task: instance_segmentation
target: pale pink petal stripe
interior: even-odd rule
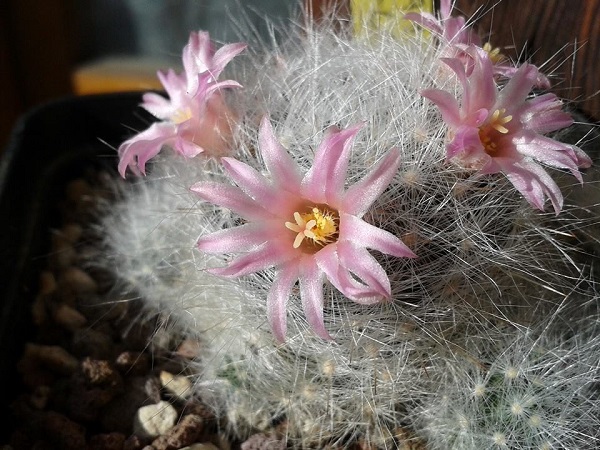
[[[207,269],[209,272],[216,275],[238,277],[251,274],[283,263],[292,259],[298,255],[295,252],[285,251],[281,242],[275,241],[269,241],[249,252],[236,257],[232,260],[228,266],[224,267]],[[290,249],[293,247],[287,245]]]
[[[529,203],[540,210],[544,211],[544,206],[545,194],[549,197],[553,205],[556,215],[560,213],[563,203],[563,197],[559,187],[545,170],[535,162],[522,161],[502,169],[507,177],[515,187],[524,197]]]
[[[337,247],[340,243],[335,243],[328,246],[319,251],[314,257],[318,266],[325,274],[328,280],[341,292],[350,299],[355,300],[379,297],[375,302],[380,300],[381,296],[370,287],[357,281],[348,270],[340,265],[339,256],[337,252]]]
[[[336,204],[342,194],[345,181],[349,156],[353,139],[363,125],[362,123],[340,131],[335,131],[331,133],[323,139],[316,152],[312,167],[309,170],[302,181],[302,192],[303,196],[315,202],[321,203]]]
[[[288,300],[291,294],[292,289],[299,276],[297,264],[284,264],[280,269],[273,282],[267,295],[267,310],[268,320],[276,340],[281,343],[285,342],[285,338],[287,327],[287,315],[286,311]]]
[[[268,211],[238,188],[233,186],[215,182],[198,182],[189,189],[205,201],[216,204],[222,207],[227,208],[235,212],[246,220],[255,221],[261,221],[274,217],[272,213]]]
[[[315,333],[320,337],[326,340],[331,340],[332,338],[325,328],[324,324],[323,299],[323,274],[315,262],[313,258],[304,258],[300,265],[300,275],[299,277],[302,305],[309,324]]]
[[[356,276],[376,293],[383,297],[388,298],[391,296],[391,288],[389,279],[386,273],[381,266],[376,260],[364,247],[358,246],[348,241],[338,242],[338,253],[341,265],[347,269]],[[356,299],[359,304],[361,299]]]
[[[223,167],[230,176],[235,182],[248,196],[252,198],[259,204],[263,205],[268,209],[279,213],[292,220],[292,215],[295,209],[299,207],[297,196],[285,190],[280,186],[276,187],[260,173],[248,165],[230,157],[223,157],[221,160]]]
[[[380,251],[384,253],[399,257],[404,257],[413,258],[417,257],[399,238],[386,231],[367,223],[361,219],[351,215],[342,213],[340,216],[340,239],[347,239],[363,247]]]
[[[124,177],[128,166],[132,167],[136,166],[142,174],[145,174],[145,165],[147,161],[159,153],[163,145],[167,145],[171,143],[176,136],[176,127],[168,123],[153,123],[150,127],[134,136],[123,143],[118,149],[119,159],[118,170],[121,176]]]
[[[297,192],[300,188],[301,178],[297,164],[290,155],[276,139],[272,126],[267,116],[262,119],[259,131],[259,147],[266,167],[270,174],[275,185],[286,186],[286,189],[293,192]]]
[[[201,237],[197,243],[199,250],[208,253],[230,253],[247,252],[259,246],[267,241],[271,237],[268,232],[269,226],[268,222],[259,223],[255,222],[251,222],[243,225],[215,232]]]
[[[344,196],[342,204],[342,208],[346,213],[361,217],[379,196],[383,193],[390,183],[397,172],[400,162],[401,155],[399,149],[393,148],[382,158],[375,168],[368,173],[364,178],[355,184],[349,187]]]

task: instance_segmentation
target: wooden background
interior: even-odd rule
[[[475,15],[475,26],[489,36],[495,46],[503,47],[506,54],[512,58],[529,59],[538,65],[550,61],[543,68],[552,74],[556,93],[575,102],[583,111],[596,120],[600,120],[600,19],[600,0],[457,0],[457,8],[467,16]],[[9,132],[16,118],[39,103],[72,93],[71,75],[78,62],[78,25],[74,17],[74,6],[78,0],[0,0],[0,150],[4,147]],[[343,15],[347,15],[349,0],[303,0],[315,16],[319,16],[322,7],[336,5]]]

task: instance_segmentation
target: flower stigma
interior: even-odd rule
[[[339,218],[337,213],[321,207],[314,206],[310,210],[310,212],[302,214],[296,210],[293,215],[295,222],[285,222],[285,226],[290,230],[297,233],[293,243],[293,248],[299,248],[307,237],[313,245],[308,248],[314,250],[314,245],[323,246],[335,241],[338,235],[338,229],[336,222]]]
[[[479,137],[486,153],[491,156],[495,156],[498,150],[497,145],[494,139],[494,134],[496,133],[507,134],[509,131],[504,125],[512,120],[512,115],[504,115],[506,111],[505,108],[495,110],[491,117],[489,122],[479,128]]]

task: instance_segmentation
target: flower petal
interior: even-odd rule
[[[277,241],[269,241],[249,252],[236,257],[225,267],[207,269],[209,272],[216,275],[231,277],[237,277],[246,275],[279,265],[297,257],[297,253],[292,251],[293,248],[285,243]]]
[[[240,189],[234,186],[213,182],[198,182],[189,189],[204,200],[229,209],[236,213],[246,220],[259,220],[272,219],[274,216]]]
[[[297,163],[293,160],[289,154],[277,140],[274,134],[272,126],[266,115],[261,122],[259,132],[259,146],[264,163],[275,185],[286,185],[290,191],[298,191],[301,183],[301,177],[299,173]]]
[[[510,167],[504,167],[503,171],[507,177],[515,187],[531,205],[543,211],[544,207],[545,196],[549,197],[553,205],[556,215],[560,213],[563,203],[563,197],[559,187],[545,170],[538,164],[532,161],[522,161],[517,163],[513,163]]]
[[[197,245],[200,250],[207,253],[230,253],[247,252],[263,244],[269,239],[268,226],[264,223],[251,222],[236,227],[217,231],[201,237],[198,241]]]
[[[454,96],[449,92],[438,89],[425,89],[420,92],[422,96],[433,102],[440,110],[444,122],[451,126],[457,126],[461,124],[460,112],[458,102]]]
[[[318,203],[327,203],[334,206],[338,203],[343,191],[352,141],[355,136],[363,125],[362,123],[346,129],[332,132],[325,137],[317,149],[312,166],[302,181],[302,194],[307,198]]]
[[[292,217],[293,212],[298,208],[298,196],[292,194],[286,190],[280,185],[277,188],[261,174],[252,167],[233,158],[223,157],[221,161],[224,168],[237,185],[249,196],[255,200],[258,204],[264,205],[280,217]]]
[[[349,187],[344,196],[342,204],[342,208],[344,212],[361,217],[378,197],[384,192],[397,172],[400,162],[401,155],[399,149],[393,148],[384,156],[374,169],[367,174],[364,178],[355,184]]]
[[[332,338],[325,328],[324,323],[323,302],[323,274],[315,262],[313,258],[306,258],[301,261],[299,281],[302,305],[309,324],[315,333],[320,337],[326,340],[331,340]]]
[[[154,123],[147,129],[127,140],[118,149],[119,159],[118,170],[121,176],[125,178],[125,173],[128,167],[136,168],[143,174],[145,174],[145,165],[147,161],[157,155],[163,146],[171,144],[176,136],[176,128],[172,125],[168,123]]]
[[[399,238],[384,230],[370,224],[357,217],[347,214],[340,214],[340,240],[346,239],[363,247],[380,251],[383,253],[399,257],[413,258],[417,257]]]
[[[282,343],[284,342],[287,328],[287,314],[286,307],[293,287],[299,276],[298,268],[296,264],[284,264],[277,274],[271,286],[267,296],[267,308],[268,320],[276,340]]]
[[[363,247],[347,241],[338,242],[338,252],[341,265],[355,275],[376,293],[384,298],[390,298],[391,294],[391,288],[389,279],[385,271],[372,255]],[[373,302],[373,295],[369,296],[369,302]],[[360,299],[352,299],[360,303]]]
[[[327,278],[339,291],[352,300],[363,304],[376,303],[381,300],[381,295],[371,287],[357,281],[347,269],[340,264],[339,256],[337,250],[339,243],[329,245],[315,254],[314,258],[319,268],[323,271]]]

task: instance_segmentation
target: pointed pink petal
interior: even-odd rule
[[[502,168],[507,177],[515,187],[524,197],[527,201],[535,207],[543,211],[544,207],[545,195],[549,197],[553,205],[556,215],[559,214],[563,204],[563,197],[560,189],[546,171],[535,162],[522,161]]]
[[[169,100],[158,94],[151,92],[143,94],[143,102],[141,106],[154,116],[162,120],[170,120],[170,119],[176,110],[173,106]]]
[[[221,183],[211,182],[198,182],[189,189],[202,199],[233,211],[245,219],[249,221],[270,219],[274,217],[272,214],[248,196],[239,188]]]
[[[193,142],[186,139],[180,136],[178,136],[175,140],[173,147],[177,152],[183,156],[188,158],[192,158],[205,151],[201,146],[197,145]]]
[[[493,65],[487,53],[483,50],[474,46],[470,46],[468,52],[474,61],[474,68],[468,81],[469,85],[468,89],[463,94],[463,105],[466,110],[465,115],[469,116],[477,111],[484,109],[489,111],[493,106],[496,101],[498,94],[498,89],[494,78],[493,69]],[[465,94],[467,94],[467,100],[465,100]]]
[[[579,166],[581,150],[576,147],[557,141],[553,139],[530,132],[530,133],[524,132],[512,139],[519,153],[530,157],[549,166],[560,168],[567,169],[581,182],[583,182],[581,174],[578,169]],[[577,154],[575,149],[580,150]]]
[[[479,136],[478,128],[470,126],[462,126],[455,130],[455,135],[452,141],[446,145],[447,156],[447,160],[458,157],[465,162],[469,162],[469,160],[486,160],[490,158],[485,152]]]
[[[536,81],[538,73],[537,68],[533,65],[526,63],[519,67],[519,68],[503,89],[500,91],[496,108],[506,108],[507,111],[513,111],[517,107],[523,103],[532,89]]]
[[[259,131],[259,146],[262,157],[266,167],[270,174],[275,185],[285,185],[288,191],[297,192],[300,188],[301,178],[297,164],[285,149],[283,148],[274,135],[273,129],[269,120],[266,116],[262,119]]]
[[[363,304],[378,303],[381,299],[381,295],[372,288],[357,281],[347,269],[341,266],[337,249],[338,243],[329,245],[315,254],[314,258],[318,266],[323,272],[329,281],[341,292],[349,298]]]
[[[400,162],[401,155],[399,149],[393,148],[381,160],[373,170],[357,183],[353,185],[347,190],[342,203],[342,208],[346,213],[361,217],[368,209],[372,204],[384,191],[388,186],[397,172]]]
[[[315,333],[320,337],[326,340],[331,340],[332,338],[324,327],[323,298],[323,274],[316,264],[313,258],[305,258],[300,265],[300,275],[299,277],[302,305],[309,324]]]
[[[210,273],[221,276],[234,277],[238,277],[261,271],[270,267],[277,266],[290,260],[297,257],[297,253],[293,247],[287,243],[272,240],[248,252],[234,258],[227,267],[213,268],[208,270]]]
[[[438,89],[426,89],[421,91],[421,95],[434,103],[439,108],[445,123],[453,127],[458,126],[461,122],[460,112],[458,103],[455,97],[451,94],[449,92]]]
[[[363,247],[380,251],[383,253],[399,257],[413,258],[417,257],[399,238],[388,232],[372,225],[352,215],[342,213],[340,216],[340,240],[346,239]]]
[[[371,254],[363,247],[354,244],[348,241],[338,242],[338,253],[341,265],[356,276],[376,293],[385,298],[390,298],[391,294],[391,288],[389,279],[386,273],[381,266]],[[360,303],[360,299],[354,300]],[[369,300],[372,300],[372,296],[370,296]]]
[[[145,165],[147,161],[158,154],[164,145],[169,145],[176,136],[176,132],[175,127],[167,123],[154,123],[147,129],[139,133],[126,141],[119,147],[118,152],[120,158],[118,166],[118,170],[122,177],[124,177],[128,166],[137,166],[141,173],[145,175]]]
[[[540,134],[546,134],[572,125],[573,119],[570,114],[562,110],[562,102],[552,92],[529,99],[520,112],[520,119],[526,127]]]
[[[197,242],[198,249],[206,253],[237,253],[249,251],[265,243],[270,238],[269,227],[272,225],[268,222],[251,222],[232,228],[217,231],[201,237]]]
[[[404,19],[411,21],[442,37],[443,30],[438,19],[429,13],[425,12],[418,13],[414,12],[411,12],[404,15]]]
[[[263,205],[281,217],[288,217],[291,219],[294,211],[299,207],[298,202],[298,197],[285,190],[280,186],[275,186],[271,183],[261,174],[252,167],[233,158],[223,157],[221,160],[223,167],[229,175],[242,190],[259,204]]]
[[[287,314],[286,307],[293,287],[299,276],[298,265],[293,263],[289,263],[282,266],[276,276],[271,286],[267,296],[267,308],[268,320],[276,340],[282,344],[285,340],[287,325]]]
[[[247,44],[243,43],[231,43],[223,46],[216,51],[213,58],[211,72],[216,79],[224,69],[227,64],[236,56],[247,48]]]
[[[318,203],[326,203],[333,205],[338,203],[343,191],[350,151],[353,139],[360,129],[363,124],[357,124],[352,127],[339,131],[334,132],[325,137],[317,149],[312,166],[302,181],[302,193],[304,197]]]

